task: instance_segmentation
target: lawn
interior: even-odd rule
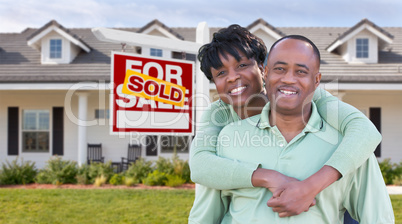
[[[151,224],[164,223],[187,223],[187,218],[194,199],[194,190],[157,190],[135,189],[94,189],[90,190],[76,189],[0,189],[0,223],[5,223],[10,224],[17,223],[41,223],[39,224],[76,223],[83,224],[88,223],[95,224],[112,223],[147,223]]]
[[[148,223],[152,224],[165,223],[187,223],[187,218],[194,199],[194,190],[187,190],[183,189],[171,190],[127,189],[19,189],[5,189],[0,189],[0,223],[5,223],[9,224],[18,223],[39,223],[44,224],[49,223],[53,224],[62,223],[81,223],[79,224],[92,223],[100,224],[107,223],[139,223],[144,224]],[[402,224],[402,195],[391,195],[392,204],[395,212],[396,224]]]

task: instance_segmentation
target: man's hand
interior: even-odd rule
[[[273,211],[279,213],[280,217],[283,217],[297,215],[304,211],[308,211],[309,207],[315,205],[315,195],[310,188],[306,188],[304,183],[296,179],[282,174],[276,171],[266,169],[258,168],[254,173],[252,177],[252,182],[253,186],[258,187],[263,187],[268,189],[273,193],[273,197],[267,203],[269,207],[272,207]]]
[[[316,202],[314,198],[315,198],[316,194],[312,190],[305,182],[301,181],[291,181],[293,182],[286,183],[279,187],[273,191],[273,196],[269,201],[268,199],[267,205],[272,208],[273,211],[278,213],[280,217],[287,217],[291,216],[298,215],[303,212],[307,212],[311,206],[314,206]]]

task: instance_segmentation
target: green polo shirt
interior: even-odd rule
[[[311,207],[309,211],[296,216],[281,218],[265,204],[272,196],[271,192],[264,188],[243,188],[232,190],[221,190],[221,196],[222,202],[216,207],[224,211],[223,223],[306,223],[310,224],[314,223],[321,224],[343,223],[343,216],[346,209],[350,212],[351,216],[361,223],[394,223],[394,216],[390,200],[376,159],[373,155],[355,171],[346,175],[340,180],[336,182],[318,194],[316,198],[317,202],[316,206]],[[285,175],[303,180],[315,173],[326,163],[338,146],[342,139],[342,135],[323,120],[318,113],[314,102],[312,106],[312,114],[304,130],[288,143],[276,126],[272,127],[269,122],[269,102],[264,108],[261,114],[256,116],[227,125],[220,133],[218,140],[217,154],[222,157],[249,163],[260,163],[263,168],[275,170]]]

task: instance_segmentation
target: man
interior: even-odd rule
[[[270,101],[264,108],[261,114],[228,125],[220,131],[217,150],[219,156],[235,160],[252,163],[260,163],[263,168],[275,170],[285,175],[305,181],[322,167],[336,149],[342,138],[341,134],[325,122],[320,116],[312,99],[315,90],[320,83],[321,75],[319,71],[320,58],[318,49],[311,41],[301,36],[293,35],[284,37],[273,44],[269,53],[267,69],[265,75],[267,95]],[[245,188],[222,191],[222,205],[228,206],[221,223],[329,223],[342,223],[346,208],[353,218],[362,223],[394,223],[394,217],[392,207],[376,158],[372,155],[364,164],[355,171],[344,176],[339,180],[325,189],[316,196],[316,206],[311,207],[309,211],[296,216],[286,217],[280,214],[286,210],[275,203],[275,199],[282,196],[286,191],[274,196],[267,188]],[[265,204],[269,200],[268,204],[271,208]]]

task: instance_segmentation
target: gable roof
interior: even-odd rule
[[[91,46],[91,52],[78,54],[76,58],[69,64],[63,64],[45,65],[41,64],[41,57],[40,53],[28,46],[26,40],[44,27],[37,29],[29,28],[20,33],[0,33],[0,83],[73,83],[85,81],[96,82],[110,82],[110,56],[112,51],[122,51],[122,45],[119,43],[112,43],[99,41],[92,32],[90,28],[70,28],[69,32],[80,37],[81,40]],[[321,70],[323,83],[332,81],[352,83],[402,83],[402,27],[382,27],[383,31],[393,35],[393,42],[385,49],[379,50],[378,57],[378,63],[372,64],[349,64],[339,55],[326,51],[327,46],[332,43],[343,34],[348,31],[351,27],[275,27],[284,35],[297,34],[305,36],[314,42],[321,52]],[[184,37],[184,40],[195,42],[196,38],[196,27],[171,27],[170,29]],[[125,50],[128,53],[136,53],[135,46],[127,46]],[[224,27],[210,27],[210,37],[212,38],[213,33]],[[140,28],[122,28],[121,30],[133,32],[137,32]]]
[[[28,45],[33,47],[39,50],[40,46],[40,40],[49,33],[53,31],[57,32],[59,34],[81,48],[88,53],[92,50],[91,49],[82,39],[65,28],[56,21],[52,20],[46,24],[28,37],[27,36]]]
[[[137,31],[137,33],[146,33],[144,34],[151,32],[151,31],[156,29],[164,34],[169,37],[169,36],[173,36],[181,40],[185,40],[184,39],[180,34],[176,32],[172,29],[168,27],[157,19],[155,19],[144,26]]]
[[[380,38],[380,39],[389,44],[392,43],[393,35],[392,35],[383,29],[379,27],[372,22],[365,18],[358,23],[354,26],[345,32],[332,42],[326,49],[327,51],[331,52],[341,45],[346,42],[350,39],[356,34],[365,29],[371,32]]]
[[[279,39],[284,36],[286,35],[283,33],[278,29],[271,25],[267,22],[264,20],[260,18],[261,19],[258,19],[246,27],[251,33],[255,32],[256,30],[261,29],[265,31],[265,32],[269,34],[273,37],[277,39]]]

